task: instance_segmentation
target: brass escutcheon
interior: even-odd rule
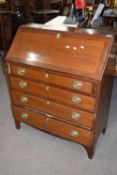
[[[48,105],[50,105],[50,101],[47,100],[46,103]]]
[[[46,122],[49,122],[50,119],[48,118],[46,118]]]
[[[45,78],[48,79],[49,75],[48,73],[45,73]]]
[[[49,91],[50,87],[48,86],[46,86],[46,91]]]
[[[61,36],[61,33],[57,33],[56,37],[58,40]]]

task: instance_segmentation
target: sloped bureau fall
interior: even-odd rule
[[[21,27],[17,33],[6,57],[6,62],[7,76],[11,101],[12,110],[15,123],[17,129],[21,128],[19,123],[23,122],[37,128],[57,136],[82,144],[86,149],[89,158],[93,157],[95,145],[100,132],[105,133],[107,124],[108,116],[112,85],[112,78],[106,73],[106,69],[108,61],[108,57],[112,43],[112,37],[100,36],[84,34],[79,34],[75,32],[65,31],[67,32],[49,30],[40,28],[41,29],[35,29],[28,27]]]

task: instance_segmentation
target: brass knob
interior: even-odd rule
[[[83,86],[83,84],[82,83],[78,81],[74,81],[73,84],[73,88],[77,89],[81,89]]]
[[[17,70],[17,74],[21,76],[25,75],[26,71],[24,68],[18,68]]]
[[[21,118],[23,119],[27,119],[29,117],[27,113],[21,113]]]
[[[26,88],[27,86],[27,82],[21,81],[20,83],[19,81],[19,86],[22,88]]]
[[[80,120],[80,116],[81,117],[79,113],[73,112],[72,115],[72,119],[78,120],[79,118]]]
[[[22,97],[21,97],[20,101],[23,103],[27,103],[28,102],[28,98],[24,96]]]
[[[82,101],[80,97],[74,96],[72,98],[72,102],[76,104],[82,103],[80,102]]]
[[[70,132],[70,136],[74,137],[78,137],[79,136],[79,132],[75,130],[71,130]]]

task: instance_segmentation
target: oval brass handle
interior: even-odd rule
[[[70,132],[70,136],[74,137],[78,137],[79,136],[79,132],[75,130],[71,130]]]
[[[21,118],[23,119],[27,119],[29,117],[27,113],[21,113]]]
[[[17,70],[17,74],[21,76],[25,75],[26,71],[24,68],[18,68]]]
[[[23,96],[23,97],[20,98],[20,101],[23,103],[27,103],[28,102],[28,98]]]
[[[79,113],[73,112],[72,115],[72,119],[78,120],[79,118],[80,120],[81,115]]]
[[[74,96],[72,98],[72,102],[76,104],[81,103],[81,101],[82,101],[80,97]]]
[[[20,83],[19,81],[19,86],[22,88],[26,88],[28,84],[26,83],[28,82],[21,81]]]
[[[83,86],[83,84],[82,83],[78,81],[74,81],[73,84],[73,88],[77,89],[81,89]]]

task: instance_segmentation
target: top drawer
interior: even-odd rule
[[[44,70],[40,70],[34,69],[28,67],[22,66],[24,65],[19,66],[15,65],[11,65],[11,73],[18,76],[27,78],[35,80],[43,81],[43,82],[56,85],[62,87],[69,88],[69,89],[78,91],[83,92],[88,94],[92,94],[92,83],[87,81],[82,80],[78,78],[79,79],[71,78],[67,77],[60,74],[54,74],[53,72]]]

